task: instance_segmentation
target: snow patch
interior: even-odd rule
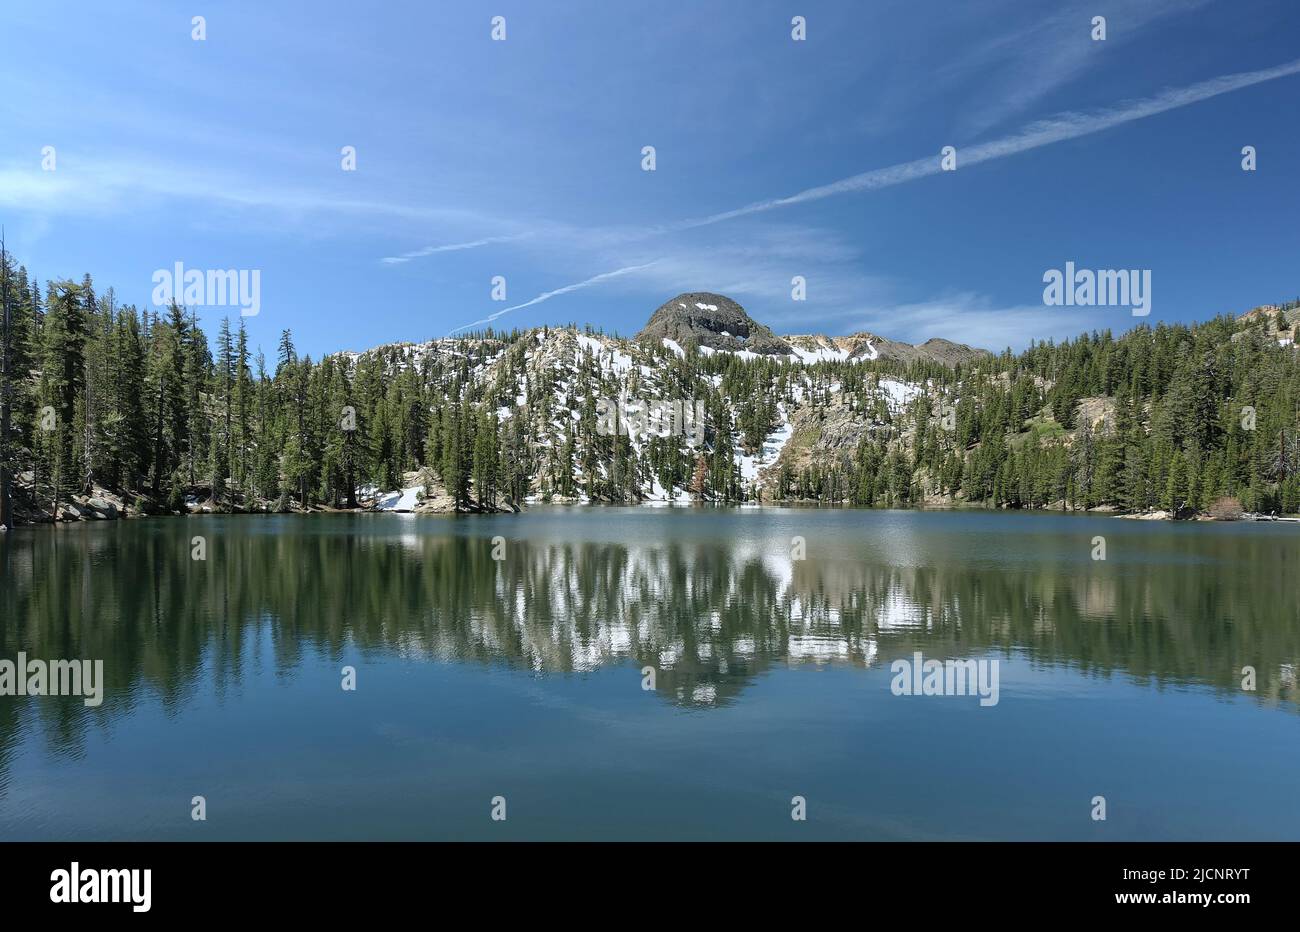
[[[782,421],[777,429],[765,439],[760,449],[753,455],[741,455],[738,459],[742,477],[747,483],[757,479],[761,470],[769,467],[777,461],[784,447],[793,434],[793,428],[787,418],[783,406],[779,408]]]
[[[589,336],[581,334],[577,336],[580,347],[590,350],[597,360],[609,359],[612,368],[615,373],[621,374],[625,373],[632,368],[633,362],[630,356]]]
[[[420,485],[396,491],[392,491],[384,494],[374,506],[376,510],[399,512],[413,512],[418,504],[423,494],[423,489]]]
[[[918,385],[885,378],[879,380],[878,386],[889,398],[891,408],[897,410],[903,408],[921,394],[921,389]]]
[[[805,364],[812,364],[825,361],[842,361],[848,358],[847,351],[825,347],[821,347],[815,350],[808,350],[797,347],[792,347],[795,356]]]

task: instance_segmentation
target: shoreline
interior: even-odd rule
[[[459,516],[525,513],[536,506],[549,507],[554,506],[599,509],[604,507],[657,509],[728,508],[742,510],[762,510],[770,508],[832,510],[937,512],[942,511],[1007,512],[1111,517],[1124,520],[1190,523],[1300,523],[1300,515],[1269,515],[1242,513],[1239,517],[1223,518],[1201,512],[1179,517],[1163,509],[1138,512],[1127,512],[1108,507],[1088,509],[1064,508],[1003,508],[964,503],[916,505],[887,508],[855,505],[843,502],[825,503],[808,500],[786,500],[755,502],[648,500],[637,502],[617,502],[569,500],[527,501],[521,505],[505,505],[492,509],[449,510],[441,500],[432,507],[394,508],[370,504],[353,508],[324,505],[278,507],[268,502],[262,507],[193,505],[184,511],[152,510],[117,503],[123,495],[109,493],[82,497],[61,506],[58,521],[46,515],[44,520],[18,520],[12,528],[0,527],[0,532],[48,526],[91,524],[108,521],[224,515],[267,516],[283,515],[356,514],[423,516]]]

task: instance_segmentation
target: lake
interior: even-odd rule
[[[103,703],[89,708],[80,696],[0,696],[0,839],[1083,839],[1300,839],[1300,721],[1294,675],[1300,656],[1300,528],[1287,525],[1141,522],[1059,514],[772,509],[553,507],[511,516],[422,517],[363,514],[165,518],[24,529],[0,537],[0,658],[103,659]],[[891,663],[927,659],[980,661],[1000,678],[995,705],[973,695],[898,695]],[[203,796],[207,819],[192,819],[193,797]],[[1243,689],[1244,666],[1255,668],[1254,690]],[[800,796],[806,819],[790,817]]]

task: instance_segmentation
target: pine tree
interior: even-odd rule
[[[497,456],[499,441],[495,412],[480,414],[474,440],[473,469],[473,480],[475,496],[481,510],[495,510],[496,504],[498,469]]]
[[[255,391],[249,366],[249,356],[247,332],[241,316],[234,358],[234,382],[232,388],[233,425],[232,433],[233,450],[232,455],[235,486],[246,498],[249,492],[249,466],[253,433],[251,419],[255,395]]]
[[[229,319],[225,316],[221,323],[217,343],[218,349],[214,376],[213,392],[218,400],[221,431],[211,447],[210,462],[213,503],[219,504],[224,496],[226,479],[233,475],[232,452],[234,437],[235,405],[236,360]]]
[[[26,334],[21,325],[13,289],[17,289],[17,283],[11,283],[11,263],[2,235],[0,235],[0,528],[13,528],[15,524],[14,514],[13,476],[18,467],[18,446],[13,421],[16,400],[27,371],[21,358],[25,354]]]
[[[81,457],[76,433],[78,405],[85,383],[85,353],[87,326],[79,287],[67,281],[53,284],[44,327],[40,429],[43,435],[41,444],[50,485],[53,513],[57,519],[59,502],[72,491]]]
[[[453,401],[443,408],[441,435],[443,439],[443,458],[440,472],[444,487],[452,500],[454,509],[458,511],[466,507],[468,496],[468,477],[463,454],[462,421],[460,406]]]

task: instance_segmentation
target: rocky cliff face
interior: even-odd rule
[[[635,338],[641,342],[656,344],[668,339],[684,350],[701,347],[718,351],[749,352],[761,355],[787,355],[791,353],[791,346],[765,326],[753,320],[739,304],[722,295],[704,292],[681,294],[663,304],[654,312],[646,326]]]

